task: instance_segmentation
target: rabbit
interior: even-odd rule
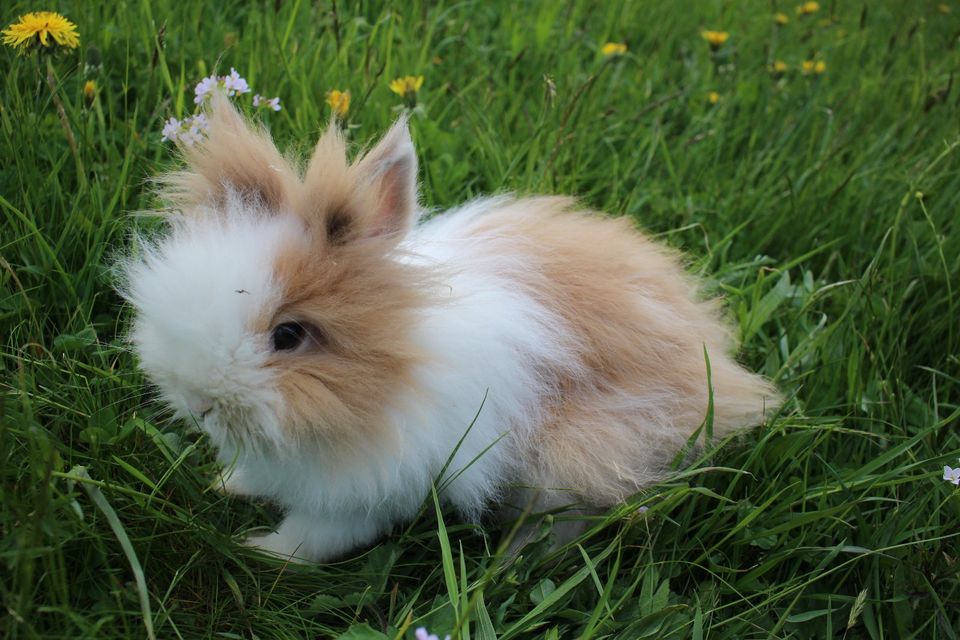
[[[445,484],[441,498],[471,522],[509,501],[530,499],[542,510],[566,505],[595,510],[609,508],[664,477],[674,458],[705,420],[712,391],[712,431],[718,437],[758,424],[779,402],[772,383],[736,364],[733,339],[716,300],[701,300],[699,283],[684,271],[679,254],[645,236],[628,220],[585,211],[568,197],[483,197],[425,220],[418,204],[418,162],[404,116],[375,144],[351,163],[340,127],[326,128],[304,170],[279,152],[264,129],[248,122],[221,94],[212,99],[207,140],[182,149],[187,166],[157,179],[169,208],[163,233],[140,241],[122,262],[120,291],[134,311],[129,337],[142,369],[175,415],[197,424],[217,450],[227,492],[270,500],[286,513],[276,531],[244,541],[271,554],[309,562],[329,562],[371,542],[415,516],[435,482]]]

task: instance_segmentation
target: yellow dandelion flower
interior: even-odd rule
[[[823,60],[818,60],[814,66],[814,72],[819,75],[826,71],[826,64]]]
[[[601,54],[607,57],[623,55],[627,52],[627,45],[624,43],[620,43],[608,42],[601,47]]]
[[[937,8],[940,13],[945,14],[949,14],[951,11],[951,7],[945,3],[937,4]]]
[[[826,63],[821,60],[816,61],[812,60],[804,60],[801,65],[801,69],[804,74],[808,74],[813,73],[818,75],[824,73],[826,70]]]
[[[84,85],[83,90],[83,94],[85,99],[88,103],[92,103],[97,91],[97,87],[94,80],[88,80]]]
[[[395,79],[389,83],[390,90],[401,96],[407,96],[411,94],[416,94],[422,86],[424,81],[424,76],[407,76]]]
[[[332,90],[327,93],[326,103],[331,107],[332,111],[337,117],[342,118],[347,115],[349,111],[351,96],[349,91],[342,92],[338,90]]]
[[[12,24],[2,31],[3,39],[3,44],[13,47],[21,54],[25,54],[33,48],[46,48],[61,47],[65,49],[73,49],[79,45],[79,37],[75,25],[63,16],[53,12],[44,11],[28,13],[20,17],[18,22]]]
[[[729,33],[724,31],[705,30],[701,32],[702,38],[710,45],[711,49],[717,49],[725,43],[729,38]]]
[[[788,69],[788,65],[784,61],[780,60],[775,60],[770,66],[770,71],[775,75],[781,75],[785,73]]]
[[[789,18],[786,14],[782,13],[776,13],[774,17],[774,21],[781,26],[785,25],[789,23]]]
[[[715,91],[710,91],[707,96],[708,102],[712,105],[717,104],[720,100],[720,94]]]
[[[799,5],[796,9],[796,13],[801,16],[806,15],[810,15],[819,11],[820,7],[819,3],[814,1],[809,1]]]

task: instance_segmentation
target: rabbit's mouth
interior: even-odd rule
[[[280,445],[284,444],[283,440],[277,437],[276,418],[268,408],[263,406],[251,406],[216,402],[202,413],[196,415],[197,422],[217,447],[233,450],[244,449],[264,452],[277,449]]]

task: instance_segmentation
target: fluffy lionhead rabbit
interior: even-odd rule
[[[131,337],[143,367],[166,403],[209,435],[225,468],[227,491],[270,499],[286,511],[277,532],[247,541],[273,553],[322,562],[370,542],[416,512],[446,463],[450,483],[441,497],[471,519],[499,500],[520,504],[535,495],[538,510],[574,503],[586,509],[610,506],[658,479],[707,414],[709,389],[705,348],[712,373],[714,434],[756,424],[777,399],[770,385],[731,359],[732,339],[713,302],[702,302],[675,254],[633,230],[631,222],[582,211],[570,198],[482,198],[418,224],[417,160],[404,118],[360,158],[350,163],[339,128],[328,127],[303,172],[279,153],[265,132],[249,125],[222,96],[214,98],[207,141],[184,150],[188,167],[162,179],[172,209],[167,232],[125,263],[124,294],[136,312]]]

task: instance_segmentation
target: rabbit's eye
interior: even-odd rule
[[[288,351],[293,350],[301,345],[308,335],[308,333],[304,326],[296,322],[287,322],[276,326],[273,330],[272,335],[272,343],[274,351]]]

